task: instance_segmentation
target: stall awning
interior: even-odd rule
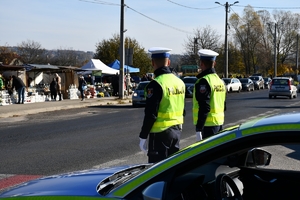
[[[56,66],[52,65],[34,64],[26,64],[22,65],[26,68],[26,71],[40,71],[55,70],[59,70],[60,68]]]

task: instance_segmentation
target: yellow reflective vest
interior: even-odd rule
[[[202,77],[202,78],[206,79],[211,89],[210,108],[210,112],[209,112],[206,120],[204,126],[214,126],[223,125],[224,121],[224,104],[226,96],[226,92],[224,83],[223,82],[219,77],[217,74],[213,73],[214,74],[208,74]],[[195,92],[195,88],[194,86],[193,99],[193,121],[194,125],[197,125],[198,117],[199,105],[197,99],[196,101]],[[201,78],[197,80],[195,84],[199,82]]]
[[[151,129],[150,132],[154,133],[161,132],[165,130],[174,125],[183,124],[183,116],[185,100],[185,85],[182,80],[177,77],[173,74],[163,74],[153,79],[162,87],[163,93],[162,98],[159,106],[158,113],[156,120]]]

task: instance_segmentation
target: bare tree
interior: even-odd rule
[[[192,36],[188,36],[187,39],[184,44],[185,52],[186,52],[183,58],[182,62],[185,64],[196,64],[198,60],[197,51],[200,49],[209,49],[217,51],[220,49],[220,45],[219,41],[221,37],[217,32],[217,31],[212,29],[210,26],[207,26],[203,28],[198,28],[194,31],[194,35]]]
[[[60,48],[54,52],[54,55],[46,55],[49,62],[50,63],[54,65],[63,66],[77,66],[78,64],[78,56],[76,52],[72,49],[64,49]]]
[[[5,65],[18,65],[17,61],[18,55],[12,51],[11,50],[9,47],[5,46],[1,46],[0,49],[0,62]]]
[[[293,14],[289,11],[279,11],[275,10],[273,14],[273,16],[276,22],[278,27],[277,32],[278,35],[277,40],[277,50],[278,54],[277,58],[281,65],[282,64],[289,58],[291,59],[294,55],[294,53],[293,49],[295,48],[296,44],[296,38],[298,31],[299,33],[300,25],[300,21],[299,14]]]
[[[272,70],[273,61],[272,54],[274,47],[273,40],[269,40],[273,38],[273,37],[268,27],[269,27],[269,23],[271,20],[271,16],[269,12],[265,10],[261,10],[257,12],[264,27],[263,30],[261,38],[260,47],[258,50],[258,60],[257,60],[262,70],[263,74],[268,75],[266,76],[273,74],[269,72],[273,71]]]
[[[26,40],[28,41],[24,41],[20,44],[18,44],[17,51],[18,55],[19,55],[21,60],[25,63],[33,63],[37,64],[40,63],[41,58],[43,58],[45,51],[45,50],[41,45],[39,42],[36,42],[32,40]]]
[[[235,37],[238,42],[239,43],[245,66],[245,74],[251,74],[252,72],[256,73],[258,64],[258,59],[259,53],[258,49],[260,49],[261,45],[261,39],[263,32],[263,27],[259,17],[256,13],[251,6],[247,6],[244,10],[243,17],[238,16],[235,12],[230,18],[230,25],[234,28],[235,32]]]

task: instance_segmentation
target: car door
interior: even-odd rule
[[[238,80],[234,78],[233,80],[232,78],[233,84],[233,91],[238,91],[239,89],[239,81]]]

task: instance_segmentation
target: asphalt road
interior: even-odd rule
[[[64,110],[17,117],[0,121],[1,130],[0,139],[0,156],[1,160],[0,169],[0,174],[50,175],[60,173],[93,168],[106,167],[147,162],[147,157],[140,151],[138,146],[139,140],[138,136],[143,120],[143,108],[133,108],[130,106],[108,106],[104,106]],[[268,90],[259,90],[259,91],[236,93],[229,93],[227,96],[227,108],[224,128],[258,117],[274,113],[279,113],[299,111],[300,107],[299,97],[295,99],[282,98],[272,99],[268,99]],[[186,99],[186,107],[187,113],[183,127],[181,146],[182,148],[195,142],[195,131],[192,122],[192,99]]]

